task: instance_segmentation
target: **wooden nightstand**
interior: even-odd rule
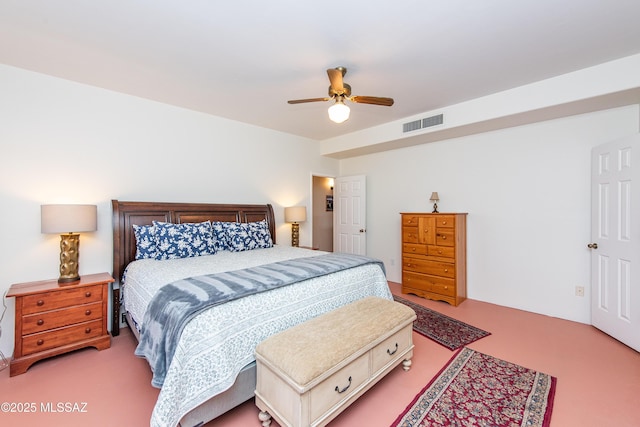
[[[107,331],[107,321],[109,286],[114,280],[108,273],[81,276],[80,281],[69,284],[59,284],[57,279],[16,284],[12,285],[6,297],[15,297],[15,341],[14,356],[10,364],[10,376],[24,373],[34,363],[40,360],[85,347],[93,347],[102,350],[110,347],[110,337]]]

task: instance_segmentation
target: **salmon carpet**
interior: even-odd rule
[[[466,347],[458,351],[434,379],[416,396],[412,402],[396,420],[392,426],[397,427],[472,426],[513,427],[517,426],[538,427],[549,427],[556,385],[556,378],[470,349]]]
[[[451,350],[455,350],[486,336],[491,333],[475,327],[458,320],[439,313],[430,309],[402,298],[394,296],[395,300],[408,306],[416,312],[417,318],[413,325],[413,329],[420,334],[446,347]]]

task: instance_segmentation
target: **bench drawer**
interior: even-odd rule
[[[368,368],[368,355],[365,354],[360,357],[335,373],[314,388],[310,392],[310,411],[311,419],[315,420],[327,412],[335,405],[342,401],[347,399],[359,389],[359,387],[367,381],[369,377]]]
[[[411,323],[400,330],[376,346],[372,351],[372,367],[374,376],[379,370],[384,368],[390,363],[394,362],[400,357],[404,358],[405,352],[412,347],[412,334],[413,324]]]

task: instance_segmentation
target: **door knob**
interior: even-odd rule
[[[596,249],[598,248],[598,244],[596,243],[591,243],[586,246],[591,249]]]
[[[360,229],[359,232],[362,233],[366,232],[366,229]]]

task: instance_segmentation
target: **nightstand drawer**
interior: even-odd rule
[[[74,324],[102,318],[102,302],[95,303],[82,305],[67,309],[61,309],[40,313],[23,316],[22,321],[22,334],[26,335]]]
[[[36,334],[25,336],[22,341],[22,355],[27,355],[62,346],[68,344],[72,344],[86,339],[101,336],[103,327],[103,319],[93,321],[70,326]]]
[[[102,285],[95,285],[80,288],[66,289],[53,292],[30,295],[22,297],[22,313],[25,315],[47,311],[77,305],[102,301]]]

